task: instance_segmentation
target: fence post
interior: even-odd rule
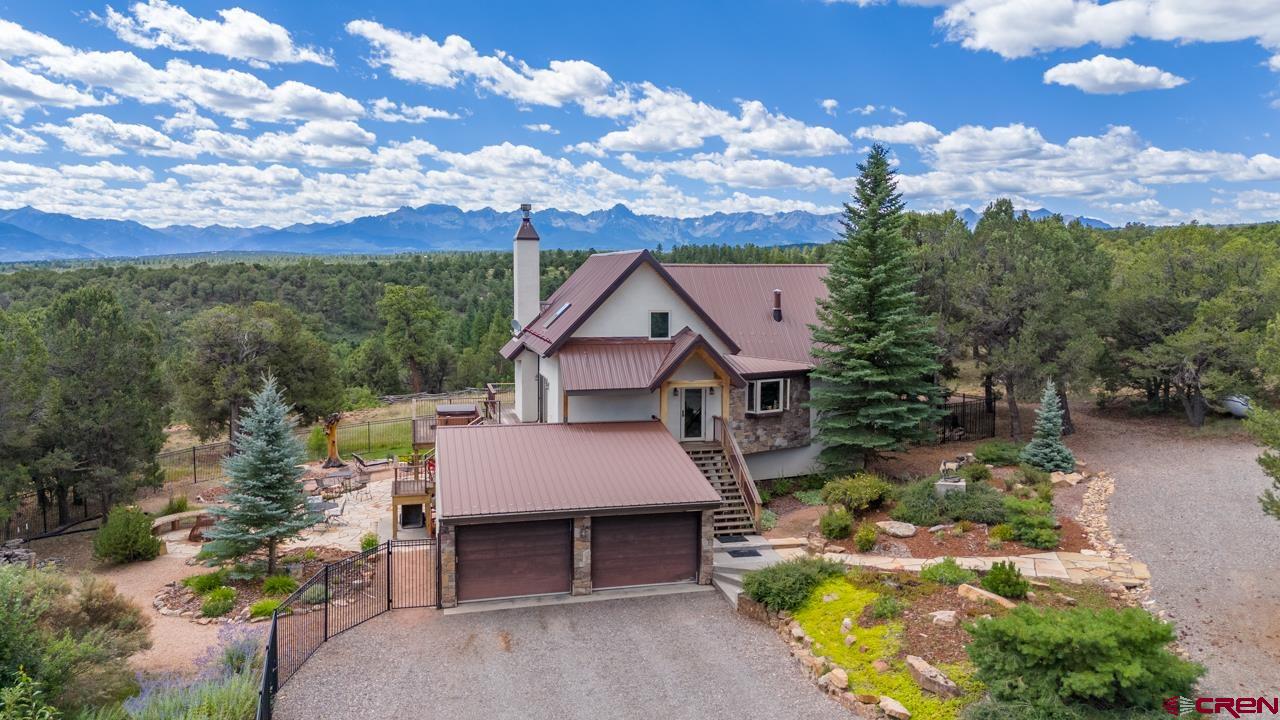
[[[390,539],[386,543],[386,554],[387,600],[388,611],[393,608],[393,585],[392,574],[393,570],[392,553],[392,543]]]
[[[329,640],[329,609],[330,601],[329,578],[329,564],[324,565],[324,575],[323,579],[325,592],[324,597],[324,641]]]
[[[191,461],[192,463],[192,484],[196,484],[198,482],[197,471],[197,457],[196,448],[194,445],[191,449],[192,457]]]
[[[371,451],[371,422],[366,422],[366,448],[365,452],[367,453]]]

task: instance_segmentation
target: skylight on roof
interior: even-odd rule
[[[555,311],[555,312],[544,324],[544,328],[548,328],[564,313],[568,310],[572,303],[565,303]]]

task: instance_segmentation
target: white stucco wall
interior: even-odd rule
[[[537,422],[537,378],[539,359],[535,353],[525,350],[518,355],[515,360],[515,410],[521,422]]]
[[[658,415],[660,410],[658,391],[653,392],[593,394],[589,395],[569,395],[569,422],[619,421],[626,420],[648,420]]]
[[[650,266],[642,264],[574,333],[574,337],[648,337],[650,328],[650,311],[665,311],[670,313],[670,331],[673,335],[686,326],[705,337],[719,352],[727,352],[727,348],[721,340]]]
[[[540,372],[547,380],[546,423],[559,423],[564,421],[563,414],[563,387],[560,375],[558,357],[554,355],[541,359]]]
[[[754,481],[809,474],[819,469],[818,456],[821,450],[821,444],[814,442],[807,446],[751,454],[743,456]]]

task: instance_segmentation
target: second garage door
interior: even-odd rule
[[[700,512],[685,512],[652,515],[594,516],[591,521],[592,589],[688,581],[697,579],[700,550]]]
[[[553,520],[458,526],[455,530],[457,595],[460,601],[494,598],[570,592],[572,579],[572,547],[571,524],[569,520]]]

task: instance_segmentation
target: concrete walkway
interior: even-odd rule
[[[1042,579],[1059,579],[1077,583],[1110,581],[1129,587],[1136,587],[1150,581],[1150,574],[1146,565],[1139,562],[1113,560],[1087,551],[1083,553],[1061,552],[1048,552],[1018,556],[960,557],[954,558],[960,566],[973,570],[988,571],[995,562],[1012,562],[1026,577]],[[852,553],[824,553],[823,558],[851,566],[867,567],[881,570],[918,572],[944,558],[919,558],[897,557]],[[784,557],[805,554],[803,550],[796,548],[780,552]]]

